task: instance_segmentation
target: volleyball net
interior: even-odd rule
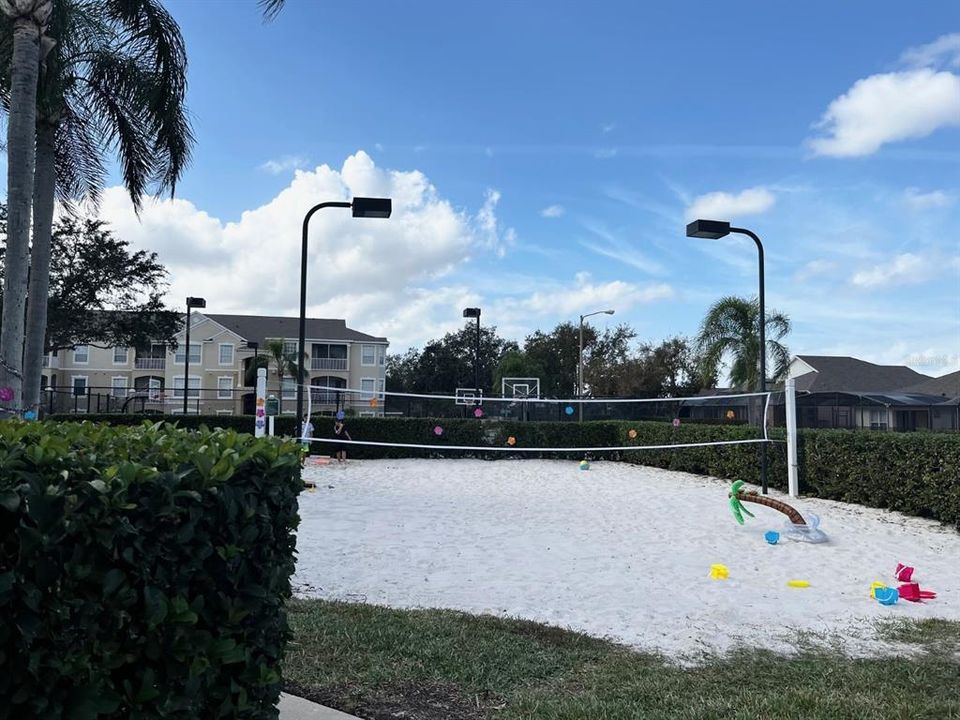
[[[760,444],[770,442],[769,428],[773,422],[781,392],[731,393],[679,398],[545,398],[531,393],[506,396],[485,396],[466,388],[447,394],[412,393],[355,388],[310,385],[304,386],[305,408],[316,426],[325,415],[343,420],[350,434],[330,437],[326,431],[302,440],[322,445],[359,446],[435,451],[529,453],[587,453],[622,452],[631,450]],[[373,432],[386,432],[385,426],[371,426],[362,433],[349,430],[352,418],[389,418],[393,417],[431,419],[426,423],[412,423],[420,432],[389,433],[389,437],[373,437]],[[536,430],[538,422],[577,424],[582,421],[620,421],[627,424],[605,432],[578,432],[575,427],[554,429],[550,434]],[[736,426],[741,429],[734,434],[689,432],[690,425]],[[445,421],[463,419],[473,422],[444,425]],[[566,437],[572,441],[568,447],[556,441]]]

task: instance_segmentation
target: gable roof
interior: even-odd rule
[[[929,379],[902,389],[906,392],[915,393],[921,393],[949,398],[960,398],[960,371],[956,371],[939,377]]]
[[[286,338],[295,339],[299,336],[298,318],[272,316],[209,314],[204,313],[205,316],[237,334],[247,341],[253,341],[263,344],[266,338]],[[306,318],[306,338],[316,340],[364,341],[370,342],[387,343],[386,337],[376,337],[348,328],[344,319],[330,319]]]
[[[798,392],[889,392],[898,390],[930,380],[930,377],[917,372],[905,366],[879,365],[847,356],[826,356],[798,355],[797,357],[816,371],[796,376],[795,383]]]

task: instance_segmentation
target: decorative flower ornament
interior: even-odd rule
[[[679,427],[681,424],[681,422],[679,418],[674,418],[673,423],[673,427]]]
[[[343,420],[345,416],[345,412],[342,410],[338,410],[336,413],[335,418],[338,420]]]
[[[634,429],[630,429],[628,432],[628,437],[631,439],[635,439],[637,436],[637,431]]]
[[[731,420],[735,418],[736,414],[734,410],[731,409],[726,412],[726,418]]]
[[[482,418],[484,414],[482,409],[478,407],[474,411],[474,416],[477,418]]]
[[[438,425],[433,428],[433,431],[435,435],[439,436],[443,435],[444,429],[440,426]]]
[[[14,390],[10,387],[2,387],[0,390],[0,401],[5,402],[9,402],[13,400],[14,396]]]
[[[373,408],[375,408],[378,406],[378,402],[377,398],[371,398],[369,402],[369,406]]]
[[[516,445],[516,438],[513,436],[509,436],[506,441],[507,445],[512,446]]]
[[[574,414],[574,408],[571,406],[566,406],[564,411],[568,416]]]

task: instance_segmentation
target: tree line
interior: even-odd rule
[[[758,304],[755,299],[731,296],[719,299],[708,309],[696,337],[675,336],[656,342],[638,341],[638,333],[626,323],[600,331],[587,323],[583,330],[583,389],[578,386],[579,354],[579,326],[571,322],[560,323],[549,331],[535,330],[520,343],[500,336],[495,326],[481,327],[479,347],[479,387],[487,395],[500,395],[503,377],[538,377],[541,397],[686,397],[716,387],[725,372],[734,387],[750,389],[759,386]],[[454,388],[474,388],[476,326],[470,321],[459,330],[387,358],[387,382],[390,392],[449,394]],[[790,330],[790,320],[782,313],[774,311],[767,314],[767,352],[773,372],[768,379],[775,382],[786,376],[790,353],[782,341]]]

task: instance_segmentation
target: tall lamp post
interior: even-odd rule
[[[584,384],[584,372],[583,357],[584,341],[583,337],[584,325],[584,320],[589,317],[600,314],[613,315],[615,311],[612,309],[583,314],[579,316],[579,343],[578,376],[578,395],[580,399],[579,408],[579,421],[583,422],[583,410]]]
[[[755,242],[758,252],[759,282],[759,294],[758,298],[759,306],[759,392],[766,392],[766,367],[765,310],[764,264],[764,251],[760,238],[749,229],[732,227],[729,222],[699,219],[688,224],[686,230],[687,237],[710,239],[719,239],[731,233],[749,236]],[[767,470],[767,450],[766,443],[761,443],[761,486],[763,495],[768,493]]]
[[[463,311],[463,318],[476,318],[476,330],[474,360],[474,376],[475,404],[479,405],[480,401],[479,397],[480,389],[480,365],[479,361],[481,332],[480,334],[480,325],[481,309],[477,307],[475,308],[465,308]]]
[[[303,393],[303,383],[306,376],[306,371],[304,363],[305,353],[306,292],[307,284],[308,234],[310,219],[317,211],[328,207],[351,208],[353,217],[358,218],[390,218],[392,211],[392,201],[388,198],[355,197],[352,202],[338,201],[319,203],[308,210],[303,219],[302,232],[298,347],[297,410],[297,423],[302,426],[304,398]]]
[[[186,308],[187,306],[185,349],[183,403],[183,414],[186,415],[188,411],[189,380],[190,344],[191,318],[191,310],[194,308],[206,308],[206,302],[204,298],[196,297],[186,297]],[[201,362],[202,360],[202,350],[201,352]]]

